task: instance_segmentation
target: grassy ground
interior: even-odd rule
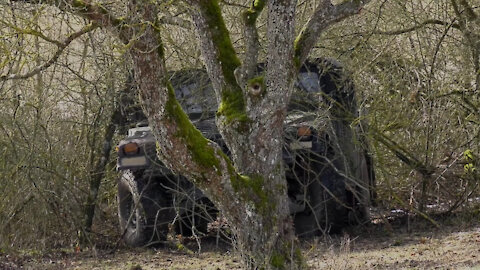
[[[323,237],[302,243],[308,265],[313,269],[480,269],[480,227],[478,223],[466,225],[453,219],[449,219],[441,224],[441,228],[436,228],[428,222],[418,221],[406,224],[405,220],[396,223],[373,224],[361,229],[351,230],[340,235]],[[189,269],[193,270],[206,269],[241,269],[240,264],[229,249],[224,247],[220,248],[215,246],[214,241],[204,240],[201,254],[193,254],[165,248],[157,249],[132,249],[122,248],[117,250],[114,254],[110,254],[105,250],[91,250],[79,252],[72,250],[51,251],[38,254],[0,253],[0,269],[123,269],[127,270],[170,269]]]

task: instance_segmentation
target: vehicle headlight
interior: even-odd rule
[[[138,153],[139,151],[139,147],[137,143],[131,142],[126,144],[123,147],[123,152],[127,155],[133,155]]]
[[[307,137],[312,135],[312,131],[310,127],[308,126],[302,126],[297,129],[297,136],[300,137]]]

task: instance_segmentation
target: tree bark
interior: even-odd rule
[[[289,215],[287,191],[282,157],[283,137],[283,124],[286,114],[286,109],[293,87],[294,70],[293,57],[294,21],[295,1],[269,1],[268,39],[273,41],[268,45],[271,53],[268,59],[265,74],[260,74],[257,78],[252,72],[252,62],[256,67],[256,36],[251,29],[246,34],[252,41],[246,44],[254,47],[245,49],[255,59],[244,59],[245,66],[241,67],[237,59],[231,63],[221,60],[226,57],[237,58],[230,41],[226,50],[225,45],[215,41],[230,40],[216,1],[206,1],[202,3],[193,3],[196,8],[193,17],[202,52],[219,101],[221,104],[217,124],[232,154],[232,159],[236,170],[243,175],[242,181],[231,182],[237,197],[243,197],[244,203],[240,212],[232,224],[237,246],[248,265],[270,268],[301,268],[301,255],[296,246],[292,223]],[[259,84],[261,95],[253,95],[249,90],[251,81]],[[231,102],[226,96],[236,93],[240,106]],[[235,70],[244,68],[241,80],[234,74]],[[257,7],[254,12],[261,12],[261,1],[256,1]],[[226,216],[232,221],[231,213]],[[213,12],[211,6],[217,6]]]
[[[264,101],[264,110],[258,110],[259,116],[254,120],[245,117],[245,103],[232,97],[243,99],[243,92],[236,81],[233,73],[239,62],[235,58],[233,47],[227,48],[231,45],[223,20],[219,24],[220,12],[217,1],[207,1],[196,5],[195,24],[200,33],[206,37],[200,41],[209,72],[220,103],[218,122],[222,133],[232,152],[233,163],[214,142],[206,140],[188,119],[175,98],[174,91],[167,78],[160,33],[157,28],[155,7],[147,4],[133,7],[143,20],[139,27],[130,31],[138,38],[131,49],[131,54],[144,110],[158,142],[158,153],[167,166],[179,173],[192,179],[195,184],[202,189],[230,221],[237,246],[244,256],[245,263],[251,267],[278,268],[287,267],[300,268],[301,256],[295,245],[292,224],[289,216],[288,203],[282,159],[283,140],[282,131],[288,97],[283,97],[282,92],[292,87],[293,65],[282,61],[283,68],[281,72],[289,70],[290,76],[281,80],[273,73],[267,75],[267,83],[271,83],[271,93],[266,94],[278,97],[276,102],[268,103]],[[292,59],[293,45],[288,49],[279,50],[277,57],[283,57],[288,53]],[[277,29],[281,29],[284,19],[277,19],[273,23],[279,24]],[[293,19],[294,4],[289,2],[290,15]],[[212,41],[223,39],[223,49]],[[281,60],[273,59],[270,64],[275,66]],[[293,23],[289,34],[293,37]],[[280,36],[282,32],[278,31],[274,34]],[[210,27],[215,23],[216,28]],[[229,57],[233,57],[228,64]]]

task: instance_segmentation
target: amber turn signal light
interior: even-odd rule
[[[310,127],[306,126],[302,126],[297,129],[297,133],[298,137],[303,137],[312,135],[312,132]]]
[[[128,143],[123,146],[123,150],[125,154],[134,154],[138,153],[139,148],[137,144],[138,143]]]

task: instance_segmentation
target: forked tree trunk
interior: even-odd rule
[[[190,178],[198,187],[202,189],[230,221],[238,249],[244,255],[245,263],[252,268],[301,268],[301,254],[297,248],[291,219],[289,215],[288,202],[282,156],[283,136],[282,132],[288,98],[285,93],[291,92],[293,73],[293,44],[285,52],[281,51],[274,59],[269,60],[267,65],[284,66],[279,71],[292,75],[286,76],[266,72],[267,97],[272,98],[275,102],[262,102],[263,108],[257,110],[259,114],[255,120],[247,116],[242,89],[237,83],[233,74],[235,66],[227,66],[223,63],[213,60],[207,66],[220,102],[218,122],[220,130],[233,154],[233,163],[216,144],[205,139],[189,120],[176,100],[173,89],[167,77],[160,34],[155,24],[140,27],[136,34],[138,38],[131,51],[144,110],[158,142],[158,153],[165,164],[175,171]],[[227,48],[230,52],[220,51],[214,43],[201,46],[205,49],[212,48],[207,59],[224,59],[235,56],[232,48]],[[199,13],[208,12],[219,15],[218,3],[214,1],[205,1],[197,6]],[[142,18],[155,23],[156,14],[153,7],[140,9],[136,10],[142,12]],[[213,23],[212,18],[198,13],[195,20],[199,28],[206,27]],[[215,33],[205,28],[205,34],[225,38],[229,37],[223,28]],[[291,61],[279,60],[286,53],[290,54]],[[207,42],[215,39],[208,36],[202,41]],[[217,28],[222,28],[223,22],[219,23],[217,18]],[[292,15],[295,7],[291,4],[291,11]],[[214,5],[215,10],[206,10]],[[293,36],[293,25],[289,34]]]

